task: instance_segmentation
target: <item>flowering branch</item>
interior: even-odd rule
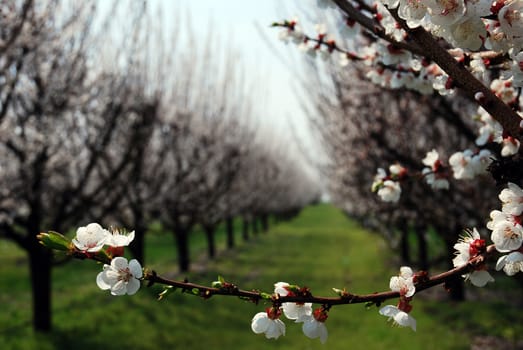
[[[519,137],[521,133],[520,127],[521,117],[498,97],[459,62],[429,33],[423,27],[409,28],[406,22],[398,16],[397,9],[388,9],[395,19],[415,42],[421,47],[425,57],[435,62],[451,77],[454,84],[463,90],[466,95],[472,100],[474,100],[484,108],[488,112],[502,125],[504,130],[514,137]],[[336,0],[336,2],[341,2],[341,0]]]
[[[235,285],[228,282],[222,282],[220,287],[216,288],[197,284],[186,281],[177,281],[158,276],[155,271],[145,273],[143,279],[149,282],[147,286],[151,286],[156,283],[179,288],[184,292],[189,291],[193,294],[200,296],[207,299],[214,295],[229,296],[234,296],[249,300],[257,304],[259,301],[263,300],[280,303],[309,303],[332,306],[338,305],[367,303],[379,305],[386,300],[397,298],[401,295],[398,291],[386,291],[367,294],[354,294],[350,293],[345,290],[334,289],[340,297],[333,297],[313,296],[308,290],[300,294],[295,294],[283,296],[276,294],[270,294],[254,290],[250,291],[240,289]],[[469,262],[463,265],[430,277],[423,271],[416,273],[416,278],[414,283],[417,292],[425,290],[448,282],[456,277],[470,272],[482,264],[491,256],[495,253],[495,245],[493,244],[486,247],[485,251],[472,258]]]
[[[402,326],[408,326],[416,330],[416,321],[409,314],[412,309],[411,302],[415,293],[450,281],[459,275],[468,276],[484,269],[486,259],[499,249],[503,242],[486,246],[484,241],[475,236],[468,236],[455,246],[459,253],[454,262],[455,268],[431,277],[424,271],[415,273],[408,267],[401,267],[399,275],[391,278],[390,285],[391,291],[376,292],[369,294],[353,294],[343,290],[332,288],[339,297],[330,297],[314,296],[308,287],[301,287],[283,282],[276,283],[274,293],[267,293],[256,290],[243,290],[220,277],[210,287],[185,281],[171,280],[158,275],[154,270],[143,269],[137,260],[127,261],[123,256],[123,247],[129,244],[134,237],[134,231],[128,234],[118,230],[107,231],[95,222],[84,227],[80,227],[77,231],[76,237],[72,240],[56,232],[41,233],[38,237],[41,243],[49,248],[67,252],[70,256],[80,259],[89,259],[104,263],[103,270],[97,275],[96,282],[99,288],[110,291],[112,295],[134,295],[139,289],[142,281],[147,281],[147,287],[160,283],[166,287],[159,297],[160,301],[169,293],[179,289],[183,292],[207,299],[215,295],[234,296],[257,304],[261,301],[269,302],[272,306],[257,314],[252,321],[251,327],[255,333],[265,333],[267,338],[276,338],[285,333],[285,324],[279,319],[283,312],[287,318],[303,324],[303,331],[309,338],[320,338],[320,342],[325,342],[328,334],[325,325],[330,309],[334,306],[339,305],[364,303],[379,306],[388,299],[399,298],[398,306],[388,305],[380,309],[380,313]],[[487,272],[488,278],[470,279],[478,286],[491,280]],[[319,304],[320,308],[312,309],[312,304]]]

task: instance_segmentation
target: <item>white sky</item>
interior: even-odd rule
[[[254,79],[259,79],[261,85],[265,86],[268,96],[262,111],[263,115],[262,120],[272,127],[285,130],[290,124],[296,126],[299,134],[307,138],[306,132],[307,124],[296,95],[293,90],[296,86],[292,73],[288,69],[267,45],[267,41],[277,49],[279,54],[286,58],[297,54],[297,48],[293,45],[286,45],[278,39],[279,28],[271,28],[270,24],[274,22],[292,18],[296,13],[296,0],[177,0],[173,1],[165,0],[155,0],[167,11],[182,11],[182,19],[186,14],[191,16],[192,25],[196,28],[203,39],[208,31],[208,27],[211,21],[220,38],[230,40],[239,51],[245,68],[248,81],[252,81],[249,75]]]

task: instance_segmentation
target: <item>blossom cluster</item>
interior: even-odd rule
[[[39,239],[43,244],[55,249],[67,251],[77,257],[88,258],[111,263],[103,265],[103,271],[98,274],[96,280],[97,286],[103,290],[110,290],[112,295],[131,295],[136,293],[140,287],[140,280],[143,276],[142,268],[139,262],[135,259],[128,261],[123,255],[124,247],[129,245],[133,240],[135,236],[134,231],[128,233],[118,229],[107,230],[97,223],[91,223],[86,226],[79,227],[74,238],[70,241],[63,236],[55,232],[43,233],[39,235]]]
[[[422,162],[425,167],[421,170],[421,175],[429,186],[434,190],[449,189],[449,171],[452,171],[454,179],[472,179],[475,177],[486,173],[488,167],[494,158],[491,152],[485,149],[475,153],[474,151],[468,149],[462,152],[456,152],[449,158],[448,163],[450,167],[445,166],[436,150],[429,151],[423,159]],[[389,167],[389,174],[382,168],[378,168],[371,187],[372,191],[377,193],[381,200],[385,202],[397,202],[401,195],[400,181],[417,175],[413,172],[408,172],[407,169],[398,164],[394,164]]]
[[[509,253],[499,258],[496,265],[496,270],[503,270],[507,275],[511,276],[523,270],[523,256],[522,252],[523,234],[522,220],[523,218],[523,190],[517,185],[513,183],[509,183],[507,188],[503,189],[499,195],[502,205],[502,211],[495,210],[490,213],[491,220],[487,223],[487,228],[492,231],[490,238],[494,244],[497,251],[501,253]]]
[[[406,266],[400,267],[400,274],[397,276],[393,276],[390,280],[389,286],[392,291],[399,292],[400,296],[399,302],[397,306],[387,305],[379,310],[379,314],[386,316],[396,325],[404,327],[411,327],[415,332],[416,328],[416,320],[411,316],[409,314],[412,309],[410,302],[416,291],[414,283],[415,275],[410,267]]]
[[[286,302],[278,306],[273,306],[268,308],[263,312],[257,313],[253,318],[251,324],[252,331],[258,334],[265,333],[266,338],[272,338],[276,339],[280,336],[285,334],[286,326],[280,319],[282,312],[285,317],[298,323],[302,323],[302,330],[305,335],[310,338],[319,338],[322,343],[326,343],[328,336],[328,332],[325,323],[328,316],[326,308],[322,306],[313,310],[312,303],[298,303]],[[284,282],[279,282],[274,285],[274,293],[278,296],[292,296],[307,290]]]
[[[110,231],[95,223],[91,223],[86,226],[78,228],[75,237],[72,241],[76,248],[83,252],[95,253],[101,251],[104,245],[109,246],[107,252],[113,257],[110,264],[104,264],[103,271],[97,275],[96,282],[99,288],[103,290],[110,290],[112,295],[132,295],[136,293],[140,287],[140,279],[143,275],[142,268],[139,262],[135,258],[130,261],[119,255],[123,255],[123,247],[129,245],[133,240],[135,235],[134,231],[127,234],[117,229]]]
[[[386,202],[396,202],[400,199],[401,191],[400,181],[407,176],[407,169],[402,166],[398,164],[394,164],[389,167],[389,174],[383,168],[379,168],[373,182],[371,187],[372,191],[377,193],[381,199]]]

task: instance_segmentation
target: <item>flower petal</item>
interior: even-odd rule
[[[131,259],[133,260],[129,261],[129,269],[132,275],[137,279],[142,278],[143,274],[142,267],[139,262],[135,259]]]

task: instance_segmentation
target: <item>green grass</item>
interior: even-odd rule
[[[48,335],[35,335],[30,328],[29,295],[25,255],[8,242],[0,241],[0,349],[87,349],[110,348],[149,349],[162,348],[177,349],[469,349],[473,336],[487,334],[516,341],[523,332],[523,317],[499,289],[514,286],[503,279],[500,287],[486,288],[476,297],[487,301],[456,303],[435,300],[424,292],[414,298],[412,315],[418,320],[418,331],[392,327],[375,307],[367,309],[362,305],[333,307],[326,324],[329,331],[329,338],[325,346],[304,336],[299,325],[286,321],[287,335],[275,341],[253,333],[250,329],[250,318],[265,307],[228,297],[214,297],[208,300],[176,293],[160,303],[155,299],[160,287],[142,288],[136,296],[114,297],[96,287],[95,278],[101,267],[89,261],[76,261],[53,271],[54,331]],[[331,206],[322,205],[308,208],[295,220],[273,227],[268,234],[261,234],[246,243],[240,241],[237,229],[238,247],[232,252],[224,252],[224,233],[218,233],[219,256],[214,262],[199,258],[198,270],[187,275],[189,281],[209,285],[219,274],[244,289],[261,289],[270,293],[275,282],[284,281],[310,287],[315,295],[333,295],[331,287],[346,288],[355,294],[387,290],[390,276],[397,273],[398,267],[383,240],[356,225]],[[176,274],[175,249],[171,235],[149,235],[146,256],[158,273]],[[194,232],[192,246],[192,255],[203,255],[205,247],[203,234]]]

